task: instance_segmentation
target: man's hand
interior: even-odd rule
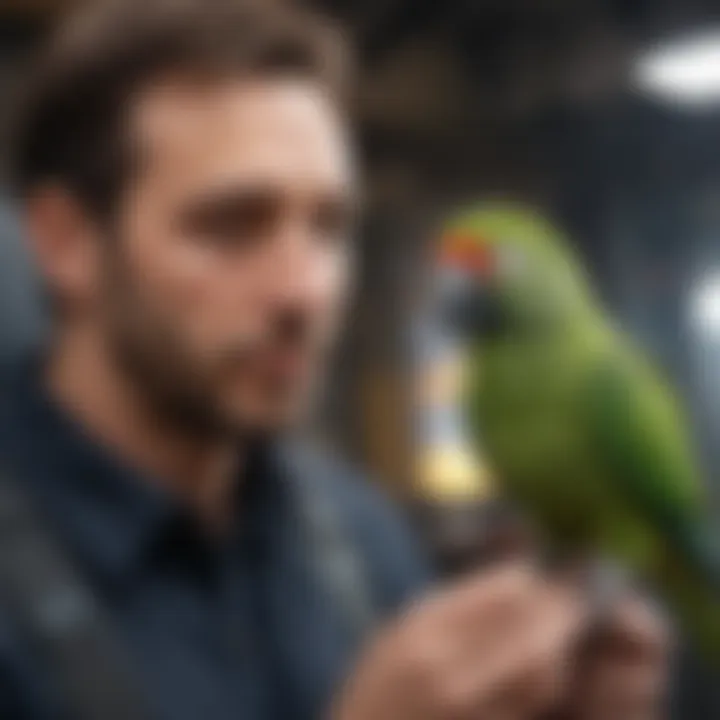
[[[334,711],[333,720],[476,720],[481,717],[491,720],[528,720],[538,717],[566,696],[571,659],[587,626],[586,611],[581,597],[571,587],[543,579],[525,566],[517,564],[495,570],[428,600],[380,637],[362,661],[347,686]]]
[[[669,635],[665,624],[649,606],[635,597],[619,605],[612,617],[589,639],[579,655],[567,709],[561,718],[571,720],[658,720],[665,716],[664,707],[667,700]]]

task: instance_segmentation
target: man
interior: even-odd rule
[[[70,22],[55,40],[30,95],[16,145],[14,177],[30,237],[50,298],[54,331],[45,351],[16,376],[3,402],[0,436],[2,458],[88,586],[113,627],[153,717],[180,720],[240,718],[298,720],[537,719],[547,711],[568,712],[567,717],[650,720],[662,695],[663,649],[657,623],[643,604],[631,600],[591,647],[578,645],[588,632],[588,610],[572,584],[543,578],[521,564],[508,565],[419,601],[425,575],[410,542],[387,506],[344,470],[313,469],[286,454],[281,438],[303,419],[335,336],[352,279],[351,228],[357,202],[357,183],[345,115],[341,46],[325,22],[296,8],[237,0],[125,0],[92,7]],[[51,669],[7,612],[0,634],[0,716],[39,720],[62,717],[66,699]],[[322,554],[298,528],[300,485],[331,509],[368,586],[344,595],[323,578]],[[365,590],[377,628],[372,636],[348,606]]]

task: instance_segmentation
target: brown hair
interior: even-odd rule
[[[68,187],[92,211],[103,216],[110,213],[130,173],[131,154],[125,124],[129,98],[164,74],[185,74],[216,79],[226,76],[296,74],[317,79],[335,94],[345,90],[346,52],[339,34],[324,18],[290,4],[266,0],[104,0],[78,12],[62,26],[41,62],[19,115],[10,175],[18,194],[25,196],[39,183],[53,179]]]

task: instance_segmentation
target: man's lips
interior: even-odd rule
[[[300,379],[308,373],[313,361],[313,354],[308,348],[271,348],[250,352],[240,361],[234,364],[234,369],[239,374],[248,373],[259,378],[266,378],[274,380],[289,381]]]

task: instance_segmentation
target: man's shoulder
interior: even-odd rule
[[[304,474],[326,506],[335,516],[341,529],[362,562],[373,588],[374,595],[382,608],[390,612],[412,600],[427,587],[431,573],[421,539],[414,531],[408,513],[381,488],[380,484],[351,463],[329,452],[303,447],[300,464]]]

